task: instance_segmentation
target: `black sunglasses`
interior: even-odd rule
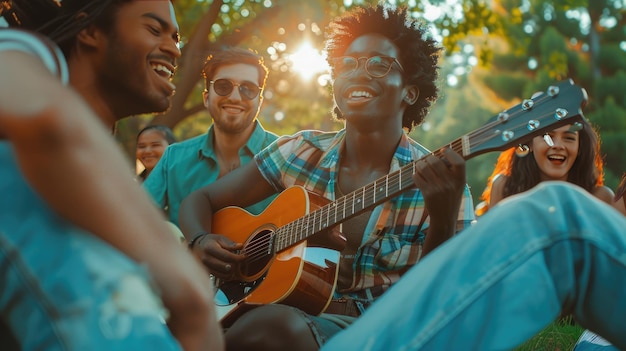
[[[237,87],[242,98],[248,100],[252,100],[258,96],[262,89],[258,86],[253,83],[245,81],[239,84],[235,84],[231,81],[227,79],[218,79],[214,81],[210,81],[210,83],[213,87],[213,91],[220,96],[226,96],[230,95],[235,87]]]
[[[397,59],[393,57],[379,55],[377,56],[356,58],[351,56],[342,56],[333,59],[333,66],[332,68],[336,76],[346,76],[351,74],[358,69],[359,63],[362,59],[365,60],[365,70],[372,78],[380,78],[386,76],[390,71],[394,63],[396,63],[401,73],[405,71]]]

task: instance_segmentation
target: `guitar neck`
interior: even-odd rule
[[[282,227],[277,230],[276,250],[280,251],[298,243],[317,233],[333,227],[346,220],[399,195],[415,185],[412,178],[418,161],[414,161],[387,175],[380,178],[369,184],[341,197],[330,203]],[[451,148],[468,159],[469,155],[468,148],[463,148],[463,141],[469,137],[465,136],[431,153],[437,156],[441,157],[446,148]]]
[[[524,99],[520,104],[500,113],[489,120],[481,127],[432,152],[435,156],[442,157],[445,150],[449,148],[457,152],[466,160],[487,152],[501,150],[518,145],[525,140],[563,125],[584,119],[581,109],[587,102],[587,95],[585,90],[573,84],[572,80],[566,80],[555,86],[550,86],[545,93],[536,95],[530,99]],[[414,186],[412,177],[418,160],[410,163],[405,166],[314,211],[276,230],[275,247],[276,251],[280,251],[308,238],[315,234],[333,227],[342,222],[400,194]]]

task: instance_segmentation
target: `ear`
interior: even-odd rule
[[[203,90],[203,103],[206,109],[209,105],[209,92],[207,90]]]
[[[408,105],[412,105],[416,103],[419,97],[420,92],[418,87],[414,85],[410,85],[405,88],[405,95],[403,99]]]
[[[96,48],[100,46],[100,41],[106,38],[104,34],[99,28],[92,24],[87,26],[80,31],[77,36],[77,42],[79,45],[88,47],[92,48]],[[76,20],[80,20],[80,17],[85,16],[85,13],[81,13],[76,16]]]

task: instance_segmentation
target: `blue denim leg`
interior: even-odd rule
[[[82,232],[57,216],[23,179],[15,160],[11,145],[0,141],[0,248],[0,317],[6,322],[20,342],[23,350],[181,350],[164,323],[164,310],[144,268],[127,258],[109,245],[89,234]]]
[[[38,247],[15,246],[4,233],[0,233],[0,280],[3,290],[0,296],[0,310],[22,344],[22,350],[112,350],[116,349],[157,350],[179,350],[179,346],[170,334],[164,322],[164,311],[157,296],[150,285],[146,271],[107,245],[92,237],[78,232],[67,231],[62,235],[33,234],[32,243]]]
[[[558,316],[562,309],[572,312],[581,325],[600,334],[619,348],[626,349],[623,319],[626,314],[626,219],[618,212],[579,189],[563,182],[547,182],[526,193],[503,201],[475,224],[428,255],[377,301],[349,328],[341,332],[324,345],[324,350],[509,350],[521,344],[544,328]]]

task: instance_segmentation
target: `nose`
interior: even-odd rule
[[[233,85],[233,89],[229,95],[228,97],[233,100],[235,100],[239,101],[243,100],[241,93],[239,89],[239,85]]]
[[[165,41],[161,47],[162,51],[166,53],[171,57],[175,59],[176,59],[180,58],[182,54],[180,49],[179,46],[179,42],[173,38],[166,38]]]
[[[150,146],[147,146],[142,148],[141,147],[140,152],[143,154],[148,154],[152,152],[153,150],[154,149]]]

